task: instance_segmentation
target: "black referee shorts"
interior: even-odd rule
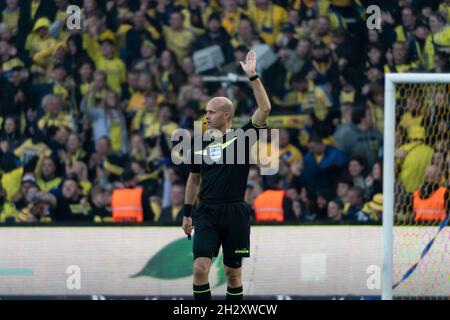
[[[200,257],[217,257],[221,245],[224,257],[224,264],[232,268],[239,268],[243,257],[250,257],[250,225],[251,207],[244,201],[216,204],[201,202],[193,215],[193,222],[195,230],[193,244],[194,259]]]

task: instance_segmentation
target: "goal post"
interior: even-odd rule
[[[396,168],[395,164],[396,136],[396,119],[398,114],[396,108],[397,98],[397,91],[396,87],[400,84],[413,85],[428,84],[432,85],[437,84],[450,84],[450,74],[413,73],[393,74],[385,74],[385,88],[384,133],[383,156],[383,193],[384,197],[383,206],[383,253],[382,286],[382,300],[393,300],[393,289],[394,279],[393,275],[394,263],[394,243],[395,239],[394,230],[394,220],[396,212],[395,196],[396,188]]]

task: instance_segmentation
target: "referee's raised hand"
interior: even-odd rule
[[[245,63],[241,61],[240,62],[241,65],[243,70],[246,74],[248,77],[252,77],[256,75],[256,53],[254,50],[250,50],[247,54]]]

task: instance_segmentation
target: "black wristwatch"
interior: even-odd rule
[[[259,78],[259,75],[257,74],[251,77],[249,77],[249,81],[253,81]]]

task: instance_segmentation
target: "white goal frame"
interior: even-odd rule
[[[395,108],[396,100],[396,96],[395,85],[402,83],[450,83],[450,74],[416,73],[389,73],[385,75],[385,90],[384,131],[383,158],[383,233],[383,259],[382,282],[382,300],[392,300],[393,296],[393,291],[392,287],[393,283],[393,234],[394,212],[395,208],[394,203],[395,165],[395,126],[396,112]]]

